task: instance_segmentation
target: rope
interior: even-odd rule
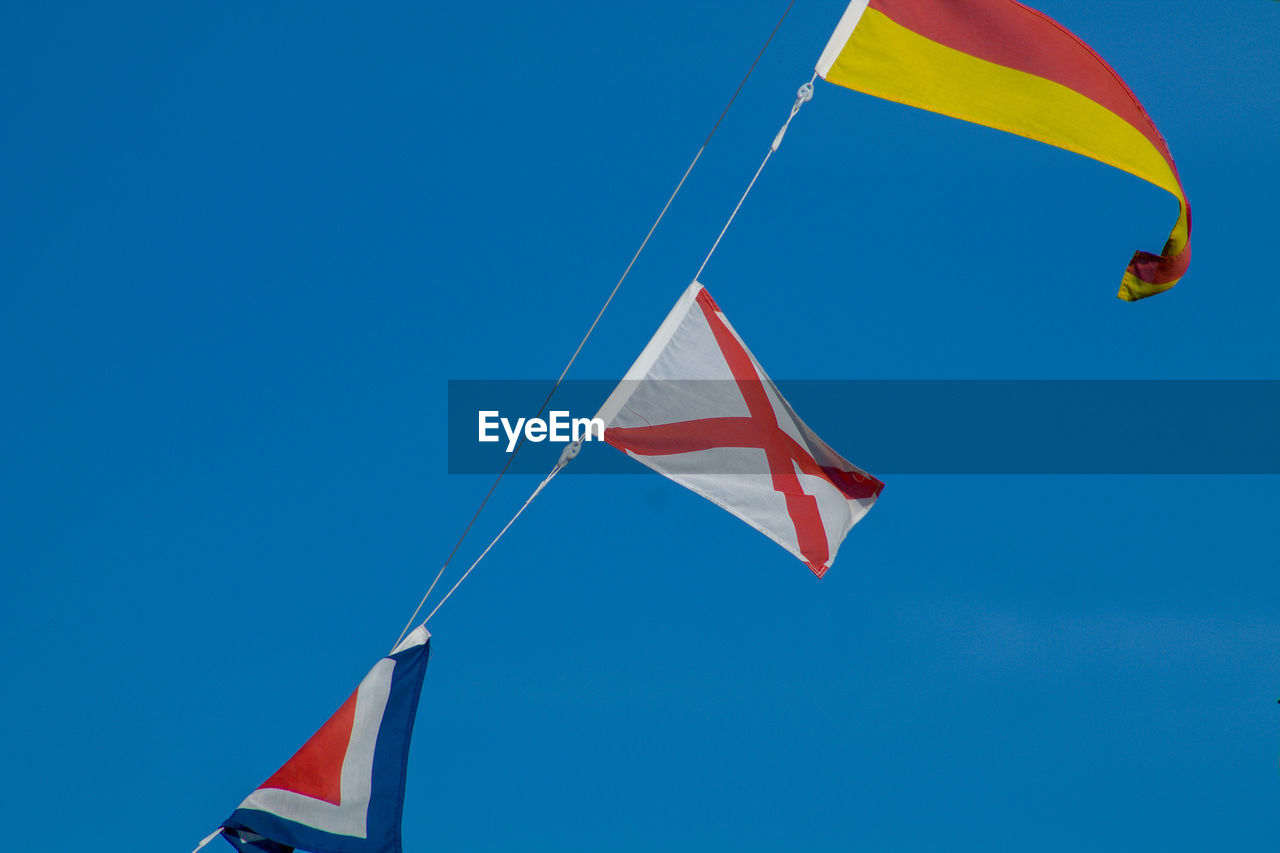
[[[424,626],[455,592],[519,517],[538,495],[555,477],[564,468],[564,463],[558,461],[546,477],[534,490],[526,501],[481,553],[474,562],[428,615],[423,622]]]
[[[222,832],[222,828],[220,827],[201,841],[197,847],[191,853],[197,853],[211,842]]]
[[[746,199],[771,157],[778,150],[790,124],[801,108],[813,95],[813,83],[817,77],[816,71],[809,82],[801,87],[787,119],[778,132],[765,156],[716,239],[693,279],[698,281]]]
[[[449,565],[513,461],[516,454],[525,441],[523,432],[519,441],[490,487],[488,491],[449,554],[410,618],[402,630],[392,648],[397,647],[414,623],[419,613]]]
[[[534,417],[540,417],[545,410],[630,272],[723,121],[794,5],[796,0],[790,1],[709,133],[685,171],[617,282],[584,335]],[[393,646],[398,645],[410,628],[440,580],[525,442],[523,434],[464,529]]]
[[[702,274],[741,207],[775,150],[770,148],[726,222],[694,277],[695,282],[700,280]]]

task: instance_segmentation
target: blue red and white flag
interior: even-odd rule
[[[401,853],[402,814],[409,744],[429,655],[429,632],[420,625],[373,667],[353,694],[298,752],[243,802],[222,825],[221,835],[242,853],[291,853],[295,848],[316,853]]]
[[[884,485],[836,453],[799,418],[757,362],[705,288],[696,281],[691,284],[597,415],[605,424],[604,439],[648,467],[707,498],[765,534],[808,565],[820,578],[829,568],[844,537],[876,501]]]

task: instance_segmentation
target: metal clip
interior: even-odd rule
[[[792,109],[793,115],[798,112],[801,106],[812,99],[814,95],[814,87],[812,82],[807,82],[800,87],[797,92],[797,97]]]
[[[558,466],[563,467],[569,461],[573,459],[579,454],[582,442],[579,439],[566,445],[559,459]]]
[[[815,91],[811,81],[802,85],[797,91],[797,95],[787,120],[778,132],[771,146],[772,151],[776,152],[781,144],[791,121],[797,115],[804,103],[812,100]]]

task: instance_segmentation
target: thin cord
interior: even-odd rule
[[[703,272],[748,195],[774,152],[773,148],[770,148],[726,222],[694,277],[695,281],[699,280]]]
[[[705,149],[749,78],[794,5],[795,0],[791,0],[755,59],[739,84],[733,95],[701,147]]]
[[[812,97],[812,85],[818,76],[816,71],[807,85],[809,94],[804,94],[805,87],[802,87],[796,101],[792,107],[789,116],[778,132],[772,144],[709,251],[694,277],[695,281],[699,280],[707,265],[717,249],[726,233],[772,155],[777,151],[790,124],[797,114],[804,103]]]
[[[660,223],[727,114],[796,1],[791,1],[758,54],[746,73],[729,101],[678,183],[631,260],[588,329],[535,417],[540,416],[566,375],[607,309]],[[518,452],[518,446],[512,453]]]
[[[563,463],[558,462],[543,481],[538,485],[525,502],[476,559],[462,576],[423,621],[424,626],[455,592],[519,517],[538,495],[555,477],[564,467]]]
[[[630,261],[541,405],[535,417],[540,417],[545,410],[630,272],[723,121],[794,5],[796,0],[791,0],[709,133],[692,160]],[[523,434],[464,529],[393,646],[398,645],[410,628],[456,554],[522,447],[525,439]]]
[[[191,853],[197,853],[215,839],[224,830],[220,827],[216,830],[200,842],[200,844]]]
[[[414,623],[417,616],[441,578],[489,500],[514,459],[515,455],[524,441],[524,436],[522,432],[520,440],[493,482],[488,491],[449,554],[410,618],[402,630],[392,648],[397,647]]]

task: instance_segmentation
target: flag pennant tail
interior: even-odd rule
[[[268,780],[251,793],[222,825],[222,836],[240,853],[289,853],[296,848],[314,853],[402,853],[400,832],[409,744],[429,655],[430,635],[421,625],[375,666],[333,716]]]
[[[802,422],[762,369],[705,288],[696,281],[691,284],[597,416],[605,423],[605,440],[648,467],[712,501],[777,542],[821,577],[829,568],[846,533],[871,509],[884,484],[838,455]]]
[[[829,82],[874,96],[1030,138],[1087,156],[1135,175],[1171,193],[1179,203],[1179,216],[1161,253],[1136,252],[1126,270],[1117,296],[1130,302],[1173,288],[1190,265],[1190,208],[1169,147],[1145,109],[1121,78],[1092,48],[1053,19],[1014,0],[852,0],[817,63],[816,73]]]

